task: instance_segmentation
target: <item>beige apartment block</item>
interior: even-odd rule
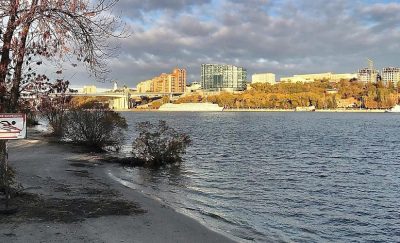
[[[252,83],[263,83],[276,84],[276,75],[273,73],[261,73],[257,74],[253,74],[252,77]]]
[[[158,92],[165,93],[174,92],[181,93],[185,92],[186,82],[186,69],[174,68],[171,74],[164,73],[160,74],[160,75],[149,80],[144,81],[140,82],[137,86],[137,90],[139,93],[154,92]]]
[[[147,81],[140,82],[137,86],[137,91],[138,93],[142,93],[151,92],[153,88],[152,84],[152,80],[145,80]]]

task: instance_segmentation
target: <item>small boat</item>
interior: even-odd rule
[[[385,110],[385,112],[394,113],[400,113],[400,105],[398,104],[395,105],[395,106],[389,109]]]
[[[304,111],[311,112],[315,111],[316,107],[315,109],[315,106],[301,107],[299,106],[295,108],[295,111]]]

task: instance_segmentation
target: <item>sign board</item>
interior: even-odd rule
[[[9,140],[22,139],[26,138],[27,131],[26,122],[26,114],[6,114],[2,113],[4,114],[0,114],[0,140]]]

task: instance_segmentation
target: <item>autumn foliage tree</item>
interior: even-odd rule
[[[268,83],[259,83],[251,84],[251,89],[235,94],[226,92],[222,92],[218,94],[203,96],[196,94],[185,96],[177,100],[176,103],[203,102],[211,102],[226,108],[265,109],[293,109],[299,106],[314,106],[319,109],[333,109],[337,108],[339,99],[353,99],[357,101],[357,105],[363,108],[376,109],[384,109],[392,107],[398,102],[398,98],[397,91],[393,84],[373,83],[365,83],[354,80],[342,80],[339,82],[331,82],[328,80],[318,80],[314,82],[302,83],[286,83],[284,82],[272,85]],[[329,94],[330,89],[338,91]]]

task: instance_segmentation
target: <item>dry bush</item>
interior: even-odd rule
[[[168,126],[165,121],[159,121],[159,124],[153,124],[149,122],[141,122],[136,125],[139,132],[139,135],[132,144],[133,148],[132,152],[135,157],[143,162],[144,166],[157,167],[182,161],[182,156],[186,151],[187,146],[191,144],[190,138],[187,134],[178,132],[174,129]]]
[[[66,112],[64,138],[65,138],[73,143],[83,145],[88,148],[95,151],[103,151],[110,148],[118,150],[120,147],[124,139],[124,131],[127,127],[126,120],[119,113],[103,108],[91,109],[76,108]]]

